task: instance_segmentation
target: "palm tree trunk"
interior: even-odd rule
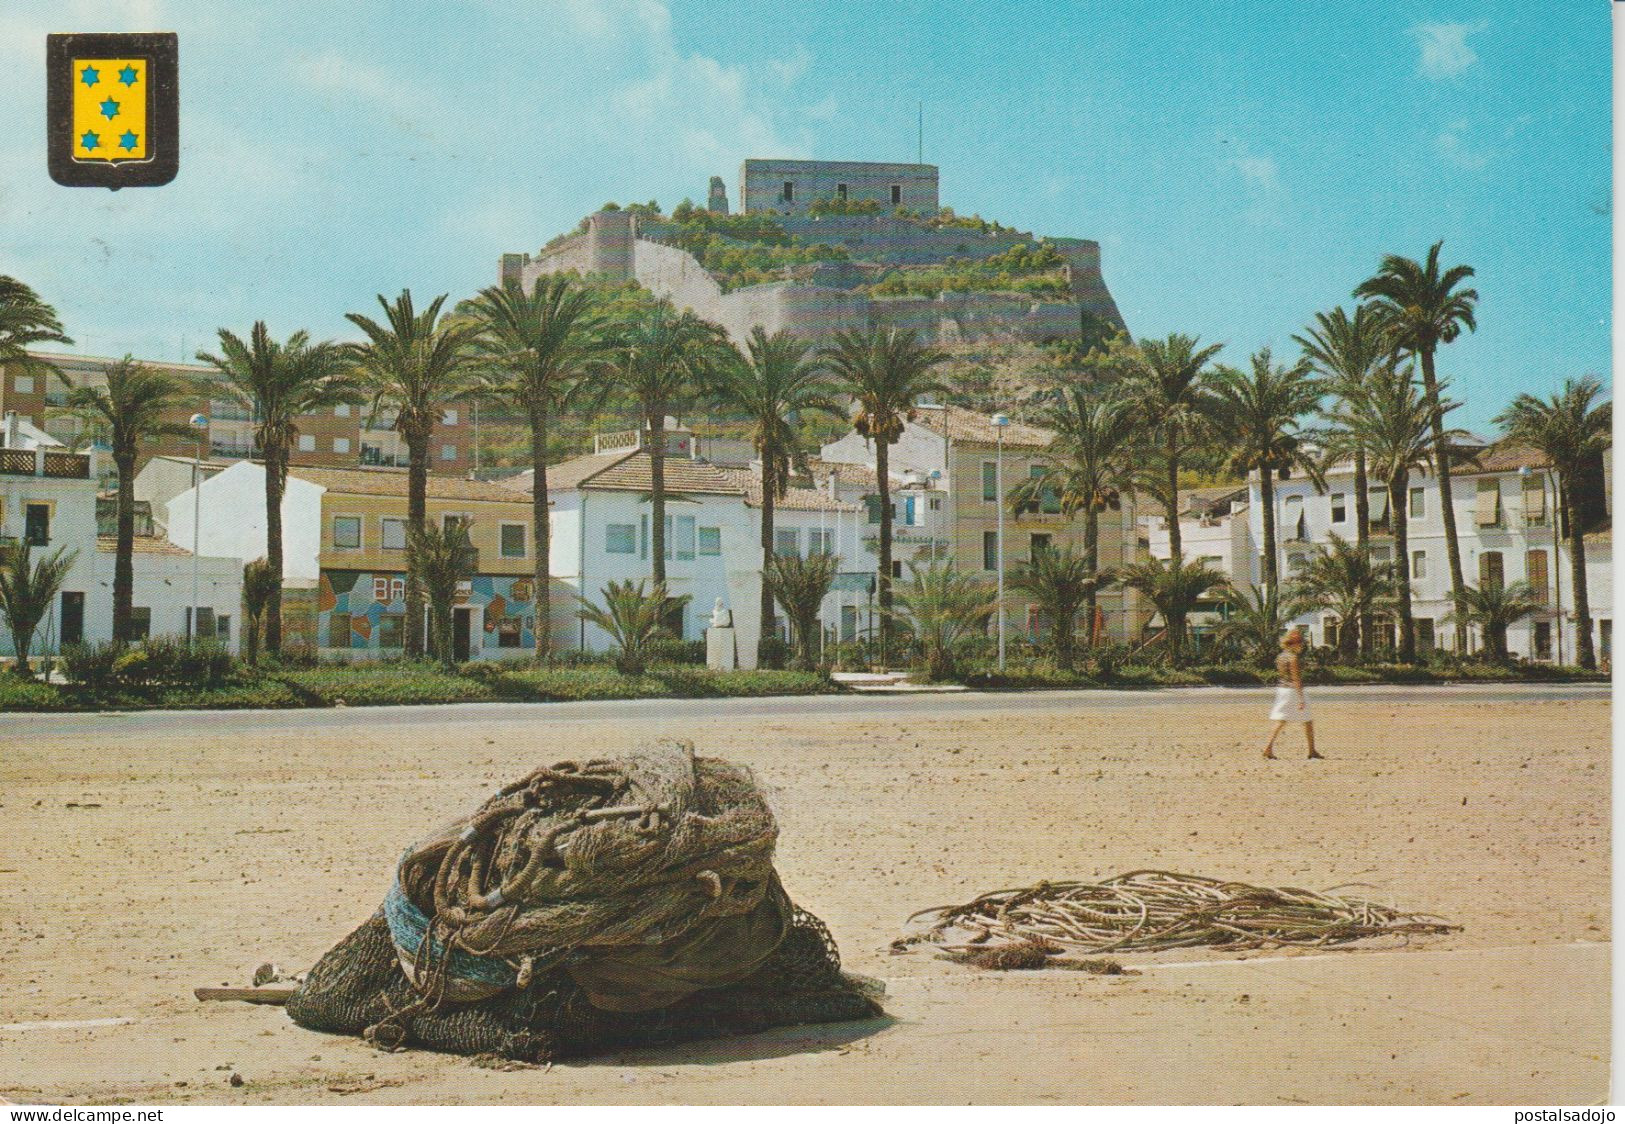
[[[115,641],[126,642],[130,640],[133,596],[134,480],[135,450],[115,454],[115,463],[118,475],[116,545],[113,585],[113,637]]]
[[[1166,467],[1166,517],[1169,528],[1170,554],[1173,565],[1177,568],[1182,562],[1182,539],[1179,525],[1178,498],[1178,479],[1179,459],[1177,449],[1177,435],[1171,429],[1165,447]]]
[[[1354,470],[1356,529],[1356,546],[1362,557],[1369,558],[1370,546],[1369,522],[1370,518],[1368,469],[1365,451],[1360,448],[1355,451]],[[1369,657],[1372,649],[1372,616],[1368,609],[1358,616],[1358,653],[1364,657]],[[1353,656],[1355,650],[1351,647],[1344,647],[1346,654]]]
[[[1274,502],[1274,482],[1271,470],[1267,466],[1260,468],[1263,544],[1263,555],[1262,578],[1267,592],[1278,593],[1279,573],[1278,567]]]
[[[533,404],[530,414],[531,458],[533,474],[532,492],[533,544],[534,551],[533,570],[534,649],[537,660],[549,660],[551,650],[550,515],[546,468],[547,419],[545,405]]]
[[[1056,630],[1055,643],[1057,669],[1067,673],[1073,669],[1074,637],[1076,626],[1075,613],[1062,615],[1053,625]]]
[[[889,480],[889,443],[882,438],[875,440],[877,482],[880,494],[879,569],[877,580],[880,617],[879,632],[879,652],[881,666],[886,665],[891,631],[892,582],[892,523]]]
[[[1443,417],[1435,372],[1433,348],[1420,351],[1425,391],[1427,395],[1434,435],[1434,453],[1439,482],[1441,515],[1444,525],[1452,590],[1452,604],[1459,609],[1464,589],[1464,583],[1453,498],[1451,468],[1443,433]],[[1455,628],[1455,643],[1458,653],[1466,650],[1466,627],[1458,610]]]
[[[1577,660],[1580,667],[1587,670],[1596,669],[1596,659],[1591,632],[1592,628],[1585,564],[1585,547],[1579,513],[1579,496],[1574,472],[1564,472],[1562,484],[1564,495],[1564,514],[1570,543],[1572,588],[1574,592],[1575,620],[1577,639]]]
[[[409,456],[407,516],[408,520],[407,573],[405,594],[406,628],[404,653],[407,658],[422,658],[425,652],[425,615],[426,599],[415,541],[425,531],[426,517],[427,469],[430,433],[426,432],[405,433]]]
[[[15,674],[24,679],[32,679],[32,670],[29,657],[33,637],[38,624],[25,626],[13,625],[13,644],[16,660],[14,667]]]
[[[762,452],[762,480],[763,498],[761,512],[761,544],[762,548],[760,606],[760,635],[763,640],[774,633],[775,616],[774,599],[768,578],[769,564],[774,552],[774,533],[776,493],[776,476],[774,470],[773,459],[765,448]]]
[[[286,467],[287,453],[285,446],[264,448],[264,486],[266,510],[267,562],[274,579],[264,610],[265,649],[272,655],[280,653],[282,645],[282,626],[281,613],[284,554],[282,515],[281,509]]]
[[[652,513],[651,520],[652,580],[657,586],[664,585],[666,578],[665,554],[666,540],[664,523],[665,511],[665,456],[663,436],[664,407],[648,416],[651,471],[651,495]]]
[[[1399,621],[1399,646],[1398,657],[1401,663],[1411,664],[1416,662],[1416,642],[1411,602],[1410,569],[1408,547],[1407,505],[1408,499],[1408,472],[1401,472],[1390,479],[1388,488],[1390,511],[1392,515],[1396,554],[1396,586]]]
[[[1098,573],[1098,559],[1099,513],[1092,497],[1085,507],[1083,544],[1085,564],[1089,575],[1093,579]],[[1089,647],[1093,649],[1098,643],[1098,631],[1096,625],[1098,594],[1096,585],[1092,582],[1085,595],[1085,604]]]

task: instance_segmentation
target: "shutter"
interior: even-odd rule
[[[1378,490],[1369,493],[1369,518],[1372,523],[1379,523],[1387,519],[1387,505],[1388,497],[1386,491]]]
[[[1476,526],[1497,526],[1500,522],[1500,493],[1498,482],[1492,480],[1487,482],[1494,486],[1487,488],[1481,485],[1476,498]]]
[[[1526,520],[1533,522],[1542,522],[1545,517],[1545,487],[1530,487],[1526,485],[1523,491],[1524,510]]]
[[[1548,586],[1547,553],[1543,550],[1532,550],[1527,552],[1526,561],[1527,582],[1542,605],[1546,604],[1548,599]]]

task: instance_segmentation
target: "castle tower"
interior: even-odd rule
[[[707,209],[712,213],[725,216],[729,214],[729,206],[724,182],[721,176],[712,176],[710,179]]]
[[[588,272],[621,280],[630,279],[634,273],[633,259],[635,234],[634,217],[628,210],[599,211],[588,218]]]

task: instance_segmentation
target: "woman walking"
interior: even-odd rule
[[[1303,632],[1294,626],[1286,632],[1281,641],[1282,653],[1277,657],[1276,666],[1280,679],[1270,717],[1274,724],[1263,752],[1264,759],[1275,759],[1273,747],[1283,727],[1289,722],[1303,722],[1307,742],[1309,759],[1322,759],[1321,755],[1316,751],[1312,719],[1304,692],[1302,672],[1302,654],[1305,644]]]

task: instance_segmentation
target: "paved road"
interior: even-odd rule
[[[202,726],[222,734],[272,728],[320,731],[452,723],[478,724],[524,720],[568,723],[621,718],[629,720],[777,717],[947,715],[963,713],[1063,711],[1072,714],[1094,710],[1154,707],[1264,706],[1269,688],[1200,687],[1133,690],[864,694],[746,699],[640,700],[544,703],[485,703],[302,710],[242,711],[168,711],[0,715],[0,746],[9,738],[75,735],[155,727],[193,731]],[[1369,704],[1412,705],[1448,701],[1458,703],[1550,702],[1609,699],[1611,688],[1603,684],[1463,684],[1418,686],[1344,686],[1311,688],[1316,707]]]

